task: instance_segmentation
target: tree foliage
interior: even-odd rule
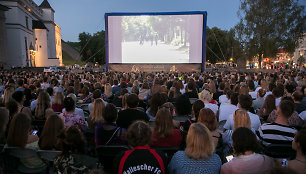
[[[209,62],[214,63],[221,61],[229,61],[230,58],[234,58],[234,60],[237,60],[237,58],[241,57],[242,53],[242,49],[240,44],[238,40],[235,37],[235,33],[233,29],[232,29],[228,31],[222,30],[216,27],[211,28],[207,27],[206,34],[206,52],[207,60],[209,60]]]
[[[289,53],[293,52],[296,46],[296,42],[297,38],[301,36],[305,29],[305,23],[306,19],[304,11],[304,6],[299,5],[298,0],[241,0],[241,5],[237,15],[240,17],[240,21],[235,27],[237,34],[237,36],[244,47],[248,57],[259,56],[259,64],[261,64],[261,57],[274,57],[276,54],[278,49],[282,48],[286,49]]]
[[[93,63],[97,62],[100,64],[104,64],[105,62],[105,31],[102,30],[102,31],[96,33],[92,35],[88,33],[83,32],[79,34],[79,41],[80,49],[80,53],[82,57],[82,61],[89,62],[93,62]]]

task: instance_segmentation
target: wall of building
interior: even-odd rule
[[[5,20],[5,15],[4,10],[3,12],[0,8],[0,64],[1,64],[6,67],[7,66],[6,63],[8,61],[7,46],[6,35]]]
[[[61,39],[60,28],[56,23],[55,30],[55,34],[56,50],[56,56],[59,60],[60,66],[62,66],[63,65],[62,60],[62,48]]]

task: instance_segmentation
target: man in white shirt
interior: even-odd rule
[[[251,79],[250,81],[248,81],[249,95],[251,95],[252,99],[256,99],[257,97],[257,93],[258,92],[254,91],[255,87],[254,83]]]
[[[237,107],[238,103],[238,95],[240,94],[236,93],[228,92],[227,95],[230,95],[229,100],[230,98],[230,103],[224,103],[220,105],[219,112],[219,122],[223,121],[224,120],[226,121],[229,115],[234,113],[237,109],[240,109]]]
[[[247,110],[251,121],[251,128],[255,129],[253,130],[258,130],[258,129],[261,125],[261,123],[258,115],[254,114],[250,112],[249,111],[252,105],[252,99],[250,95],[245,95],[241,94],[240,96],[239,94],[238,100],[239,104],[238,105],[240,109],[244,109]],[[232,113],[228,118],[224,126],[224,129],[232,130],[234,126],[234,118]]]

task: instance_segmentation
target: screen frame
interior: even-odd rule
[[[105,53],[106,57],[105,62],[106,60],[105,68],[106,72],[108,72],[109,62],[109,50],[108,23],[108,17],[111,16],[132,16],[151,15],[195,15],[195,14],[199,15],[203,15],[203,23],[202,46],[202,72],[206,71],[205,70],[206,52],[206,37],[207,17],[207,12],[205,11],[184,11],[180,12],[135,12],[127,13],[129,12],[123,13],[125,12],[119,12],[105,13]]]

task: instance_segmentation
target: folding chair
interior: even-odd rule
[[[44,166],[39,168],[29,168],[23,165],[20,161],[20,159],[24,159],[29,158],[38,157],[37,153],[35,150],[26,148],[22,149],[23,148],[13,147],[6,147],[8,148],[4,148],[5,156],[5,173],[19,173],[17,172],[24,173],[28,173],[32,174],[37,173],[46,173],[47,171],[47,165]]]

